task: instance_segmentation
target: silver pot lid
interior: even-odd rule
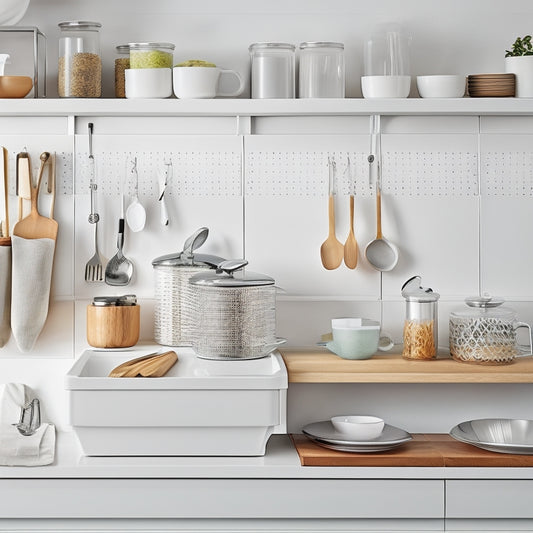
[[[169,254],[161,256],[153,260],[152,264],[155,268],[163,266],[173,267],[198,266],[208,266],[211,268],[215,268],[224,261],[224,258],[215,255],[207,254],[195,254],[194,251],[198,248],[206,241],[209,231],[207,227],[200,228],[186,240],[183,247],[183,251]]]
[[[472,296],[465,299],[465,303],[470,307],[479,308],[494,308],[500,306],[504,303],[504,299],[497,297],[493,297],[487,294],[482,295],[484,296]]]
[[[267,275],[251,272],[245,272],[242,270],[249,262],[243,259],[241,260],[232,260],[224,261],[218,265],[216,272],[208,272],[196,274],[189,279],[189,283],[199,286],[208,287],[250,287],[269,286],[274,285],[275,280]]]
[[[421,277],[417,275],[407,280],[402,287],[401,292],[402,296],[408,301],[415,302],[432,302],[436,301],[440,298],[440,294],[436,293],[430,288],[425,288],[421,286]]]

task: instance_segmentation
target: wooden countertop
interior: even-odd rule
[[[290,435],[298,452],[302,466],[324,466],[393,467],[533,467],[533,456],[529,455],[504,454],[484,450],[471,445],[460,442],[445,434],[413,434],[413,440],[391,450],[377,453],[353,453],[336,451],[319,446],[303,435]]]
[[[290,383],[533,383],[533,356],[516,358],[512,364],[504,365],[480,365],[463,363],[455,361],[448,355],[440,353],[437,359],[426,361],[412,361],[403,359],[400,353],[377,354],[366,360],[346,360],[328,351],[310,348],[294,349],[285,348],[280,350],[287,368]]]

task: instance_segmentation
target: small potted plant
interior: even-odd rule
[[[515,97],[533,97],[533,49],[532,36],[527,35],[522,38],[517,37],[510,50],[506,50],[505,59],[505,73],[515,73],[516,82],[515,93]]]

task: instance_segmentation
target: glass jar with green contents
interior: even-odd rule
[[[172,68],[173,64],[173,52],[176,45],[169,43],[146,42],[142,43],[129,43],[130,55],[130,69],[161,68]]]

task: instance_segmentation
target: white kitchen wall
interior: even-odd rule
[[[23,357],[11,343],[0,351],[1,381],[22,381],[34,387],[43,400],[48,417],[63,428],[66,418],[62,377],[85,345],[85,306],[92,295],[124,292],[102,286],[95,287],[83,281],[83,267],[92,247],[87,180],[87,121],[95,121],[94,148],[98,171],[103,251],[107,258],[114,254],[120,189],[128,161],[138,156],[142,200],[149,210],[147,229],[139,234],[127,233],[125,253],[136,263],[137,273],[130,289],[143,299],[143,338],[150,339],[153,302],[152,258],[181,249],[185,237],[204,224],[212,230],[204,251],[230,257],[246,256],[254,270],[272,275],[283,291],[278,299],[278,334],[288,339],[290,345],[313,345],[327,329],[332,316],[361,315],[380,319],[398,342],[401,338],[404,308],[399,289],[412,274],[421,274],[424,283],[440,293],[440,344],[446,347],[448,315],[465,297],[483,290],[504,297],[524,321],[533,322],[533,287],[529,268],[532,258],[533,118],[516,117],[383,117],[383,233],[401,248],[400,260],[395,271],[381,275],[370,268],[361,254],[357,270],[325,271],[320,264],[319,248],[327,233],[327,156],[334,155],[339,169],[338,237],[346,239],[350,179],[343,172],[348,156],[352,162],[356,196],[356,236],[361,250],[375,235],[375,204],[367,173],[369,117],[254,118],[251,135],[237,136],[237,124],[233,118],[88,118],[78,119],[72,132],[65,120],[16,118],[0,120],[0,143],[9,148],[12,166],[14,155],[26,145],[35,158],[43,149],[55,151],[61,164],[57,209],[61,229],[54,278],[54,296],[50,319],[34,353]],[[248,75],[248,44],[259,41],[337,40],[346,44],[348,97],[360,97],[359,78],[362,71],[362,42],[374,24],[389,21],[403,22],[413,35],[412,74],[502,72],[504,51],[518,35],[529,33],[533,6],[530,2],[388,0],[371,3],[351,0],[228,1],[132,0],[34,0],[20,25],[37,25],[48,37],[49,74],[47,80],[48,96],[56,95],[58,21],[67,20],[100,20],[104,63],[104,96],[112,96],[114,46],[125,42],[151,40],[176,42],[176,61],[200,56]],[[372,411],[411,431],[447,431],[455,422],[476,416],[531,416],[528,386],[487,386],[292,385],[289,396],[289,430],[296,431],[306,422],[350,410]],[[169,195],[171,225],[164,229],[158,224],[156,172],[166,158],[173,161],[174,178]],[[129,198],[132,183],[124,183]]]

